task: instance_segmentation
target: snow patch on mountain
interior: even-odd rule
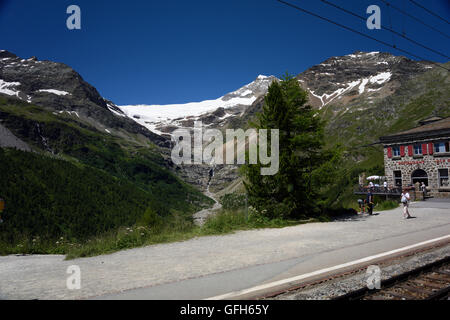
[[[227,109],[239,105],[250,105],[257,99],[253,95],[252,97],[244,98],[238,97],[225,101],[221,98],[214,100],[207,100],[199,102],[194,102],[183,104],[159,105],[142,105],[118,106],[126,115],[155,133],[161,133],[156,127],[163,124],[169,125],[173,121],[179,119],[185,119],[194,117],[198,117],[205,113],[212,112],[220,108]]]
[[[359,87],[359,94],[360,94],[364,93],[366,84],[369,82],[369,79],[363,79],[361,85]]]
[[[70,93],[69,92],[53,89],[41,89],[37,91],[40,92],[44,92],[54,94],[60,96],[70,95]]]
[[[113,104],[105,100],[107,107],[111,112],[117,116],[122,117],[127,117],[122,111],[122,110]]]
[[[126,105],[118,107],[124,114],[148,129],[158,134],[163,134],[158,128],[164,126],[180,126],[180,122],[188,120],[196,120],[201,116],[215,111],[221,108],[224,110],[225,114],[219,117],[221,121],[233,115],[227,112],[229,109],[241,106],[246,107],[252,105],[258,97],[266,93],[270,84],[277,78],[270,76],[259,75],[256,80],[244,86],[239,89],[214,100],[209,100],[180,104],[158,105]]]
[[[19,82],[8,82],[1,79],[0,80],[0,93],[6,94],[7,95],[20,97],[19,96],[20,91],[19,91],[14,88],[21,85],[21,83]]]
[[[382,84],[390,80],[392,76],[392,73],[390,72],[384,72],[369,78],[370,82],[373,83]]]
[[[361,80],[357,80],[359,81],[354,81],[347,84],[346,83],[346,87],[340,88],[330,94],[326,93],[320,96],[319,96],[313,92],[315,91],[309,90],[312,95],[320,99],[320,100],[322,104],[320,107],[321,108],[325,106],[343,94],[350,91],[359,84],[361,83]]]
[[[330,93],[326,93],[319,95],[311,89],[309,87],[308,90],[312,95],[320,100],[321,104],[318,108],[322,108],[331,102],[342,96],[344,94],[350,92],[358,85],[359,96],[365,92],[371,92],[380,90],[382,88],[372,89],[366,89],[366,85],[381,85],[389,81],[392,76],[392,72],[381,72],[381,73],[365,78],[347,83],[334,83],[341,87]]]

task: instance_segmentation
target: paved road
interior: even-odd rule
[[[358,217],[329,223],[315,223],[286,228],[245,231],[223,236],[204,237],[176,243],[158,245],[128,250],[104,256],[64,261],[64,256],[14,256],[0,257],[0,299],[77,299],[88,298],[111,299],[202,299],[313,271],[450,234],[450,202],[428,201],[421,203],[413,203],[410,210],[415,219],[402,220],[400,208],[383,212],[378,215]],[[66,289],[67,269],[71,265],[78,265],[81,269],[81,290],[70,290]]]

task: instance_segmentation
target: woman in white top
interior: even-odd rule
[[[401,195],[401,201],[403,205],[403,217],[406,219],[412,218],[411,217],[409,213],[408,206],[409,206],[410,196],[407,190],[405,189],[403,189],[403,193]]]

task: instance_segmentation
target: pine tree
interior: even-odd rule
[[[324,150],[324,124],[317,111],[307,104],[307,92],[300,87],[298,82],[294,77],[287,75],[279,82],[273,82],[268,90],[262,112],[258,116],[256,127],[260,129],[279,129],[280,137],[279,145],[280,161],[278,174],[271,176],[262,176],[260,172],[261,164],[243,166],[244,184],[249,196],[249,204],[256,208],[260,213],[270,218],[297,218],[305,216],[311,216],[318,213],[319,193],[322,185],[313,180],[317,176],[317,172],[327,175],[321,168],[337,155],[333,152]],[[326,176],[319,180],[327,181]]]

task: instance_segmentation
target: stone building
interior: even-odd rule
[[[435,197],[450,197],[450,184],[449,180],[450,162],[450,117],[443,119],[438,117],[434,117],[420,122],[420,126],[412,129],[387,136],[381,137],[380,141],[384,146],[384,155],[385,173],[389,187],[407,187],[424,182],[427,187],[428,194]]]

